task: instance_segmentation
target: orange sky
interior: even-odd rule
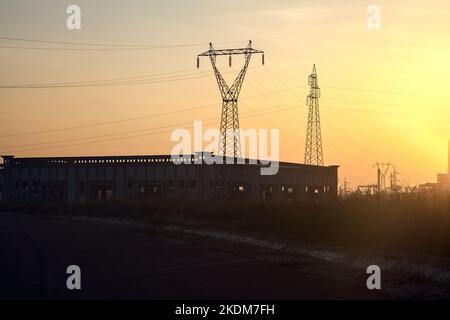
[[[375,182],[375,169],[371,166],[377,161],[395,163],[402,183],[410,185],[435,180],[435,173],[447,171],[447,142],[450,136],[450,93],[448,89],[450,73],[450,2],[441,1],[377,1],[381,11],[381,31],[369,31],[366,26],[367,8],[373,2],[355,1],[252,1],[243,2],[223,1],[151,1],[114,2],[108,1],[76,1],[82,11],[82,29],[69,31],[65,25],[67,1],[40,1],[39,5],[0,0],[1,36],[70,42],[159,45],[187,44],[191,46],[140,50],[45,50],[4,48],[11,47],[81,48],[77,46],[0,40],[0,85],[91,81],[148,75],[153,80],[145,84],[96,87],[36,89],[0,89],[0,153],[21,156],[41,156],[151,154],[169,153],[173,145],[168,131],[160,128],[191,127],[194,120],[215,118],[214,126],[218,126],[221,102],[210,64],[202,59],[200,70],[196,69],[196,55],[208,49],[208,41],[220,43],[217,47],[245,46],[247,40],[252,38],[254,47],[265,51],[266,64],[263,68],[259,56],[254,56],[241,93],[239,108],[242,128],[281,128],[281,160],[303,162],[306,127],[307,78],[315,62],[322,94],[320,101],[325,164],[340,164],[340,180],[347,178],[353,185]],[[228,68],[226,57],[218,61],[230,82],[243,59],[235,57],[233,68]],[[154,117],[150,116],[187,108],[191,110]],[[82,127],[99,122],[114,122],[100,126]],[[46,133],[40,131],[66,128]]]

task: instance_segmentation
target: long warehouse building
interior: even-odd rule
[[[73,204],[102,200],[130,198],[174,198],[206,200],[207,199],[244,198],[255,200],[282,200],[291,201],[337,197],[338,166],[316,166],[284,162],[279,162],[278,174],[272,175],[261,175],[261,168],[265,166],[259,161],[252,161],[245,159],[244,163],[224,164],[199,164],[191,163],[204,156],[203,152],[192,155],[184,156],[180,163],[170,155],[116,156],[72,157],[20,158],[12,156],[3,156],[3,165],[0,165],[0,201],[31,203]]]

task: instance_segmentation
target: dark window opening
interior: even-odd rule
[[[167,185],[169,193],[170,191],[171,193],[174,189],[174,185],[173,180],[168,180]]]

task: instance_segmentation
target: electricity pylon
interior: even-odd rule
[[[318,85],[316,68],[314,63],[312,72],[309,76],[308,83],[310,86],[310,93],[307,97],[307,106],[309,107],[308,114],[308,119],[304,160],[305,164],[323,166],[324,164],[323,159],[322,142],[321,135],[320,118],[319,105],[320,89]]]
[[[237,157],[241,157],[238,108],[238,99],[244,79],[252,54],[262,53],[262,64],[264,64],[264,52],[251,47],[252,42],[250,40],[246,48],[214,50],[211,42],[209,50],[197,56],[197,68],[199,68],[199,56],[206,56],[210,58],[211,62],[221,95],[223,101],[222,108],[220,126],[219,151],[223,156]],[[216,65],[216,57],[222,55],[229,55],[229,64],[231,67],[231,55],[243,54],[245,57],[244,65],[231,86],[228,86]]]
[[[377,168],[377,192],[381,192],[381,191],[386,189],[386,175],[391,165],[392,164],[388,162],[386,163],[381,163],[377,162],[372,166]]]
[[[396,192],[400,190],[399,183],[398,175],[400,174],[397,170],[395,166],[393,165],[392,164],[393,170],[390,175],[390,187],[391,191]]]

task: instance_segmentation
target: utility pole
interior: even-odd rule
[[[324,166],[323,157],[322,142],[321,135],[320,118],[319,105],[320,89],[318,85],[317,74],[315,65],[314,63],[312,72],[308,78],[308,83],[310,86],[310,93],[307,97],[308,114],[308,118],[306,140],[304,160],[305,164],[321,166]]]
[[[222,108],[220,124],[219,152],[224,156],[228,156],[236,158],[241,156],[241,152],[239,126],[238,105],[238,99],[250,60],[252,54],[262,54],[262,64],[264,64],[264,51],[253,49],[251,39],[246,48],[228,49],[222,49],[218,50],[214,49],[211,42],[210,47],[208,51],[202,53],[197,56],[197,68],[199,68],[199,57],[204,56],[209,57],[211,62],[212,66],[219,88],[222,99]],[[244,65],[231,86],[227,84],[217,67],[216,62],[216,57],[222,55],[229,56],[229,65],[231,68],[231,55],[243,54],[245,58]]]

